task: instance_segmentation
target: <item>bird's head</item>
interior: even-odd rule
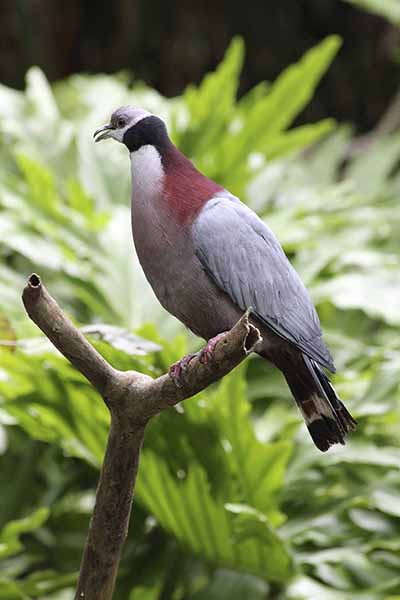
[[[109,123],[99,128],[94,134],[96,142],[109,138],[114,139],[124,144],[130,152],[132,179],[135,185],[136,195],[147,202],[151,199],[158,197],[161,191],[161,197],[165,200],[178,221],[182,223],[187,222],[199,211],[202,205],[218,191],[222,188],[199,172],[194,166],[174,145],[170,140],[163,120],[143,109],[130,106],[125,106],[116,110],[112,115]]]
[[[123,106],[114,111],[110,119],[110,123],[103,126],[95,131],[94,136],[96,142],[106,139],[111,138],[124,144],[131,153],[146,145],[154,146],[157,148],[164,145],[168,140],[168,136],[165,124],[160,118],[141,108],[130,106]]]

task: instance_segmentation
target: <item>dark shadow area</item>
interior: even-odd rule
[[[217,65],[233,35],[240,34],[245,38],[247,53],[241,88],[242,93],[259,81],[274,79],[284,67],[294,61],[306,50],[330,33],[338,33],[344,40],[343,48],[321,85],[317,98],[309,105],[302,118],[306,123],[330,115],[340,120],[353,121],[360,130],[371,128],[379,118],[395,92],[398,78],[398,66],[395,62],[395,54],[399,47],[399,33],[382,19],[362,12],[338,0],[282,0],[278,3],[254,0],[243,3],[224,0],[206,1],[115,0],[109,1],[72,0],[65,2],[50,0],[2,0],[0,22],[0,80],[7,85],[23,88],[25,71],[33,64],[39,65],[50,80],[57,80],[75,72],[114,72],[125,68],[167,96],[179,94],[188,83],[200,80],[203,74]]]

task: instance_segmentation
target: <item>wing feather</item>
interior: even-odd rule
[[[334,371],[333,361],[328,350],[323,342],[319,319],[307,290],[296,272],[288,260],[274,234],[256,214],[236,198],[226,192],[217,195],[207,203],[193,224],[193,234],[196,253],[204,267],[216,284],[243,310],[252,306],[256,316],[281,337],[291,342],[312,359]]]

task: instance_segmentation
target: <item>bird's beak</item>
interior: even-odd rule
[[[109,138],[111,135],[111,131],[115,129],[111,124],[106,124],[95,131],[93,137],[95,138],[95,142],[98,142],[105,139]],[[98,136],[98,134],[102,134],[100,135]],[[97,135],[98,137],[96,138]]]

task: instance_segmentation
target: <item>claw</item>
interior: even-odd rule
[[[169,375],[174,381],[178,388],[184,387],[186,370],[193,357],[199,356],[199,361],[203,364],[208,364],[213,354],[216,344],[225,336],[227,332],[223,332],[207,341],[207,345],[199,352],[195,354],[189,354],[169,367]]]
[[[187,368],[192,359],[197,355],[195,354],[188,354],[178,361],[172,365],[169,369],[169,376],[173,379],[175,383],[179,388],[183,386],[184,382],[185,374]]]
[[[199,359],[202,364],[208,364],[211,358],[212,358],[213,352],[217,343],[225,336],[227,332],[223,332],[207,341],[207,345],[201,350]]]

